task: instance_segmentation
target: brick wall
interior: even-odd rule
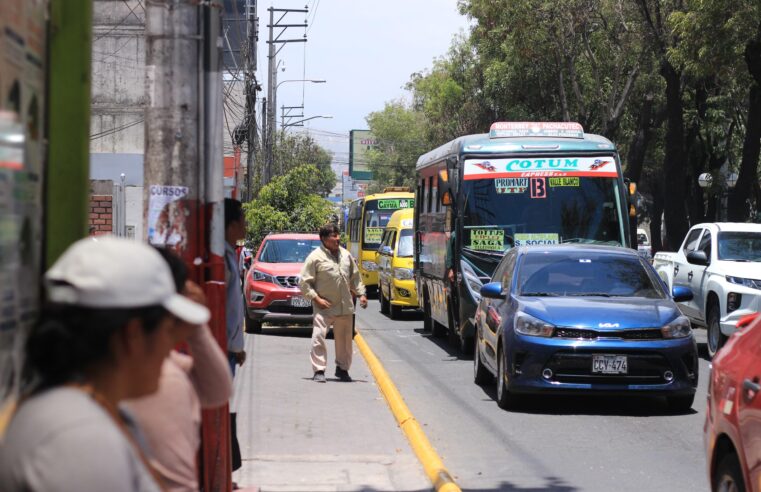
[[[96,235],[107,234],[113,232],[112,215],[112,195],[93,195],[90,196],[90,203],[89,224],[90,235]]]

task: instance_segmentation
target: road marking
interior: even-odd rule
[[[443,462],[425,435],[420,425],[413,416],[387,372],[357,329],[357,333],[354,340],[374,376],[379,387],[400,427],[405,434],[412,448],[437,492],[460,492],[461,490],[447,470]]]

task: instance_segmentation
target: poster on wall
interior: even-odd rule
[[[149,189],[148,218],[148,243],[158,246],[170,246],[180,253],[187,248],[188,233],[186,227],[186,220],[190,213],[186,208],[183,199],[189,194],[189,187],[183,186],[151,185]]]
[[[0,385],[0,412],[7,397],[17,391],[20,364],[18,348],[32,324],[36,320],[39,307],[39,285],[42,264],[43,182],[45,159],[44,133],[46,57],[48,0],[0,0],[0,120],[0,379],[12,382],[11,386]]]

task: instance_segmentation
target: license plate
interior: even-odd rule
[[[628,371],[628,362],[626,356],[614,355],[593,355],[592,368],[592,373],[613,374],[626,374]]]
[[[291,306],[296,307],[306,308],[307,307],[311,307],[311,302],[301,296],[295,296],[290,298],[290,302]]]

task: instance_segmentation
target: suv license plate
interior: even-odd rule
[[[290,302],[291,306],[296,307],[306,308],[307,307],[311,307],[311,303],[302,296],[295,296],[290,298]]]
[[[627,374],[628,370],[628,362],[626,356],[614,355],[593,355],[592,366],[592,373],[613,374]]]

